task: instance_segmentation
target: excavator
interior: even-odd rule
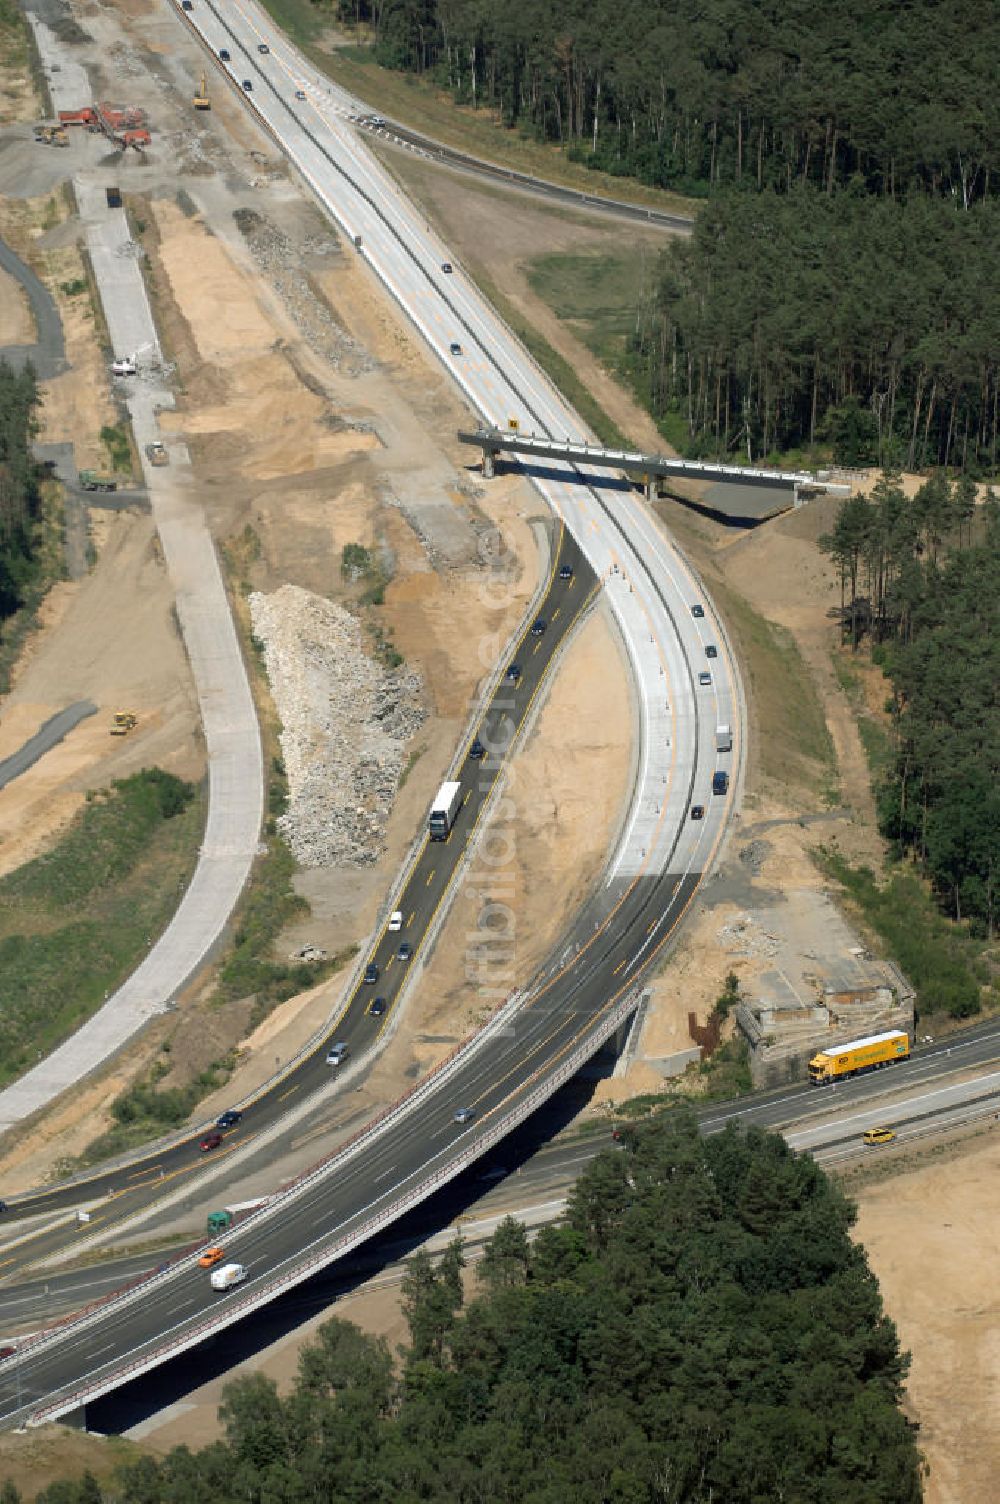
[[[194,94],[192,98],[193,107],[198,110],[211,110],[211,104],[207,88],[207,81],[205,73],[203,72],[200,79],[200,85],[198,89]]]

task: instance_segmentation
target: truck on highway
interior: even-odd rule
[[[910,1039],[905,1031],[893,1030],[865,1037],[820,1051],[809,1062],[809,1076],[813,1084],[826,1084],[879,1069],[910,1057]]]
[[[730,752],[732,749],[732,731],[730,725],[726,724],[724,725],[718,725],[716,729],[716,748],[718,752]]]
[[[445,840],[449,836],[461,804],[461,784],[457,781],[446,781],[441,785],[430,810],[428,827],[431,840]]]
[[[243,1265],[236,1263],[229,1263],[213,1270],[210,1279],[212,1288],[217,1291],[224,1291],[228,1290],[244,1280],[246,1276],[246,1270]]]
[[[79,479],[82,490],[91,491],[113,492],[117,490],[118,482],[117,478],[113,475],[88,469],[79,471]]]

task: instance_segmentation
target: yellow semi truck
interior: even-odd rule
[[[829,1048],[818,1053],[809,1061],[809,1076],[813,1084],[827,1084],[859,1074],[879,1069],[910,1057],[910,1037],[903,1031],[894,1030],[866,1037]]]

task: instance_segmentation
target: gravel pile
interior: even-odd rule
[[[294,244],[287,235],[253,209],[240,209],[233,212],[236,222],[256,263],[267,276],[283,301],[306,342],[315,353],[349,374],[357,374],[372,369],[374,363],[336,320],[323,300],[319,298],[302,268],[306,258],[327,257],[338,249],[336,239],[326,235],[307,235]]]
[[[404,765],[406,744],[426,719],[421,676],[405,666],[388,671],[368,654],[361,625],[347,610],[296,586],[285,585],[269,596],[255,591],[249,598],[253,632],[261,643],[272,693],[283,727],[281,742],[289,789],[289,807],[278,824],[301,866],[370,866],[384,850],[386,825]]]

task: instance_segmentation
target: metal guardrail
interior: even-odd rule
[[[332,1152],[287,1182],[235,1224],[242,1232],[255,1220],[273,1212],[276,1203],[299,1194],[310,1184],[337,1169],[358,1151],[366,1139],[374,1137],[388,1119],[412,1109],[427,1091],[438,1084],[443,1075],[463,1051],[474,1049],[486,1041],[508,1011],[515,1011],[523,1000],[523,994],[518,991],[511,994],[492,1011],[486,1023],[463,1039],[422,1079],[360,1128]],[[69,1326],[84,1323],[115,1302],[125,1303],[141,1289],[147,1288],[152,1280],[171,1272],[206,1244],[206,1239],[198,1239],[150,1271],[142,1274],[33,1334],[22,1343],[20,1352],[37,1351],[60,1337]]]
[[[459,431],[457,437],[461,442],[482,448],[485,453],[506,452],[560,459],[575,465],[583,464],[651,477],[681,476],[685,478],[721,481],[733,484],[780,487],[784,489],[809,488],[820,490],[848,490],[818,479],[813,473],[694,460],[642,453],[636,450],[613,449],[569,440],[563,442],[548,437],[483,426],[474,431]]]
[[[443,1168],[417,1184],[410,1192],[384,1207],[353,1230],[304,1259],[280,1277],[227,1303],[224,1309],[189,1330],[99,1379],[31,1412],[27,1424],[33,1426],[42,1425],[81,1406],[203,1340],[210,1333],[224,1329],[344,1255],[419,1204],[460,1173],[526,1119],[587,1062],[637,1007],[642,993],[634,989],[617,1002],[547,1078]],[[292,1184],[297,1185],[308,1177],[309,1172]]]

